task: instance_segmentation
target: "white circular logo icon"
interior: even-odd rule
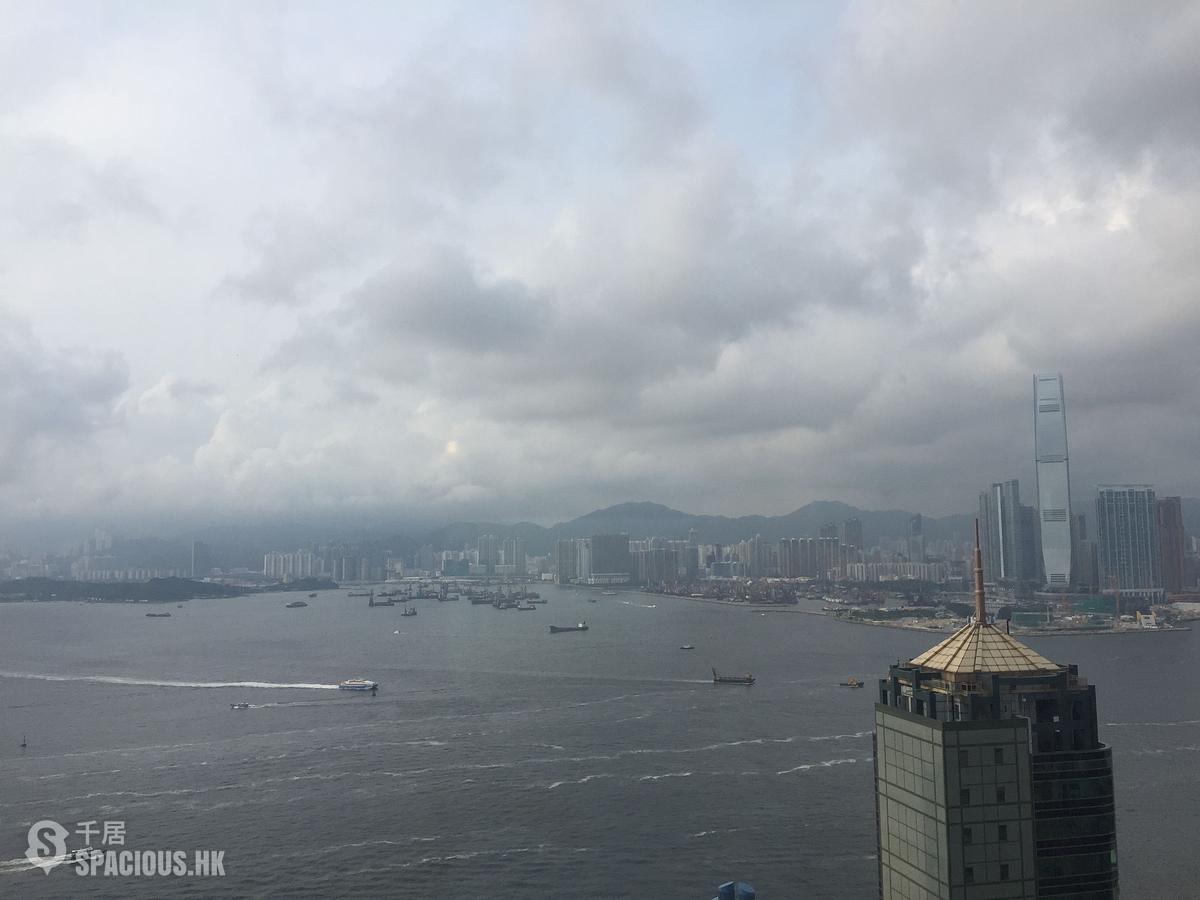
[[[46,873],[65,861],[67,829],[54,820],[40,820],[32,825],[28,832],[28,847],[25,854],[27,859]]]

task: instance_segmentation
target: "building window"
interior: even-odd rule
[[[1008,832],[1006,824],[1000,824],[998,827],[998,841],[1004,842],[1008,840]]]
[[[962,831],[962,839],[964,845],[970,845],[973,841],[973,835],[971,827],[964,827]]]
[[[968,766],[968,750],[959,750],[959,766],[964,767]]]
[[[964,867],[964,882],[967,884],[974,884],[974,876],[973,867]]]
[[[1002,748],[994,748],[994,761],[996,765],[1002,765],[1004,761],[1004,752]]]
[[[996,787],[996,801],[998,804],[1002,804],[1006,802],[1005,789],[1004,787]]]
[[[1005,881],[1009,880],[1009,864],[1005,863],[1001,863],[999,869],[1000,870],[999,874],[1000,880]]]
[[[967,806],[965,805],[970,805],[970,791],[967,787],[960,790],[960,805]]]

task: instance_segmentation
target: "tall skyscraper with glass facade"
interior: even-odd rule
[[[1033,900],[1039,898],[1114,900],[1119,896],[1111,748],[1099,741],[1096,692],[1074,665],[1062,666],[1047,659],[987,621],[981,556],[977,538],[975,570],[975,619],[937,645],[906,663],[897,663],[879,683],[874,736],[879,882],[881,900]]]
[[[986,583],[1036,583],[1040,576],[1040,549],[1037,544],[1036,510],[1021,504],[1019,480],[1013,479],[1008,481],[993,483],[990,489],[979,496],[979,516],[981,531],[984,575]]]
[[[1102,588],[1119,590],[1121,599],[1155,602],[1162,599],[1163,591],[1161,543],[1160,545],[1158,502],[1153,488],[1148,485],[1101,485],[1097,502],[1097,537]]]
[[[1182,514],[1182,502],[1180,497],[1166,497],[1158,499],[1158,528],[1161,551],[1163,588],[1169,592],[1176,592],[1183,589],[1185,577],[1185,533]]]
[[[1065,588],[1071,584],[1071,510],[1065,400],[1062,376],[1056,373],[1052,375],[1040,374],[1034,376],[1035,408],[1035,450],[1038,502],[1043,568],[1046,583],[1053,587]]]
[[[1014,582],[1025,578],[1026,568],[1023,559],[1025,547],[1018,480],[1014,479],[1009,481],[993,483],[988,491],[980,494],[979,509],[985,582],[996,583],[1003,581]]]

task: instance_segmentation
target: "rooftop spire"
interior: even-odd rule
[[[975,519],[975,528],[974,593],[976,621],[979,624],[987,624],[982,558],[980,542],[979,520]]]

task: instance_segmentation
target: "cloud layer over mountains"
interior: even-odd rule
[[[1152,17],[1127,4],[871,4],[830,7],[590,3],[349,7],[318,3],[287,6],[27,5],[11,9],[0,55],[0,417],[0,498],[12,520],[83,515],[298,515],[405,509],[429,518],[559,519],[632,497],[710,513],[784,512],[817,498],[941,513],[970,509],[979,488],[996,478],[1032,477],[1032,372],[1065,373],[1075,494],[1089,498],[1097,481],[1152,481],[1165,493],[1195,494],[1200,425],[1200,5],[1160,3]]]

